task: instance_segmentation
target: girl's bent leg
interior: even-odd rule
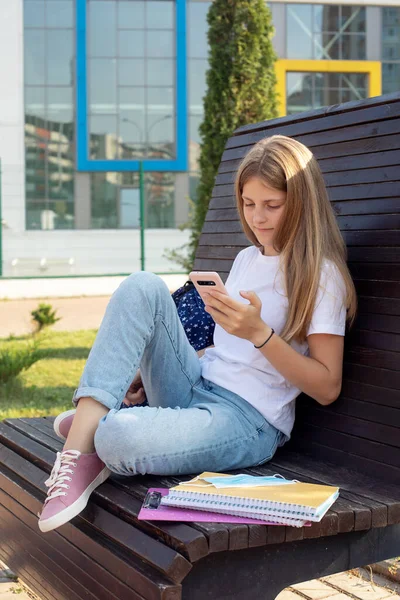
[[[95,437],[96,452],[111,471],[124,475],[148,474],[171,475],[197,473],[204,471],[222,471],[253,466],[269,460],[273,455],[283,435],[278,430],[267,422],[259,412],[243,399],[203,379],[193,390],[193,400],[188,408],[133,407],[122,411],[110,411],[100,422]]]
[[[189,405],[192,395],[192,387],[201,377],[200,364],[196,353],[188,342],[167,287],[159,277],[149,273],[137,273],[127,278],[113,295],[84,369],[79,387],[74,394],[73,400],[78,407],[62,453],[58,453],[51,475],[46,483],[50,489],[39,522],[42,531],[48,531],[60,526],[78,514],[85,506],[92,491],[108,477],[109,471],[93,449],[94,435],[101,417],[109,411],[119,408],[129,386],[141,362],[143,382],[152,404],[180,406]]]
[[[140,366],[143,381],[150,406],[187,406],[191,399],[192,386],[201,378],[201,370],[197,353],[190,345],[178,317],[175,305],[165,284],[160,277],[144,271],[129,276],[119,287],[110,300],[100,328],[84,369],[79,386],[72,397],[75,404],[80,397],[92,397],[108,409],[119,409],[128,388]]]
[[[95,451],[94,446],[94,435],[100,420],[109,410],[91,397],[80,398],[74,418],[64,446],[64,450],[74,449],[78,450],[82,453],[92,453]]]

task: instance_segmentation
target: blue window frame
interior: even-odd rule
[[[89,158],[88,112],[87,79],[87,54],[86,49],[87,41],[87,0],[77,0],[76,7],[77,32],[76,37],[76,118],[77,125],[76,154],[76,166],[78,171],[101,172],[112,171],[117,172],[139,170],[139,160],[94,160]],[[176,143],[176,158],[172,160],[159,160],[143,159],[143,166],[145,171],[188,171],[187,112],[186,45],[186,0],[176,0],[176,131],[175,135]]]

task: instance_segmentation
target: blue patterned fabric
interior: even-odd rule
[[[175,291],[172,296],[176,306],[179,318],[184,328],[187,338],[196,351],[203,349],[213,344],[213,336],[215,323],[211,316],[204,310],[204,304],[192,282],[186,282],[184,286]]]

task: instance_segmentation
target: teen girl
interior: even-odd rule
[[[261,464],[271,459],[277,448],[289,439],[294,422],[295,398],[303,391],[322,405],[333,403],[340,393],[342,377],[343,343],[346,321],[353,322],[356,309],[356,294],[346,263],[346,250],[329,201],[320,169],[311,152],[296,140],[281,135],[263,139],[251,149],[240,166],[236,178],[237,204],[243,228],[252,245],[238,253],[226,283],[229,296],[210,291],[205,307],[215,321],[214,346],[207,349],[201,359],[188,342],[168,289],[160,278],[144,271],[129,276],[112,296],[73,400],[77,410],[61,414],[55,422],[56,431],[66,439],[63,451],[59,453],[47,484],[49,490],[39,522],[41,531],[49,531],[69,521],[85,507],[91,492],[113,472],[121,475],[150,474],[174,475],[237,469]],[[128,404],[140,404],[146,394],[149,406],[119,410],[123,401]]]

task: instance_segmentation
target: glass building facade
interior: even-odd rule
[[[26,229],[31,230],[57,229],[134,229],[139,227],[139,162],[143,162],[145,173],[145,222],[148,229],[172,229],[187,221],[188,197],[195,198],[199,170],[200,128],[208,67],[207,14],[211,2],[195,0],[24,0],[24,49]],[[356,68],[373,60],[382,63],[382,93],[398,91],[400,87],[400,7],[329,4],[302,4],[269,2],[277,32],[274,41],[279,61],[286,61],[284,114],[292,114],[324,106],[366,98],[371,92],[368,72]],[[339,66],[349,63],[349,68],[341,71]]]
[[[31,0],[24,3],[24,72],[25,94],[25,163],[26,185],[26,229],[57,229],[74,228],[74,59],[74,0]]]

